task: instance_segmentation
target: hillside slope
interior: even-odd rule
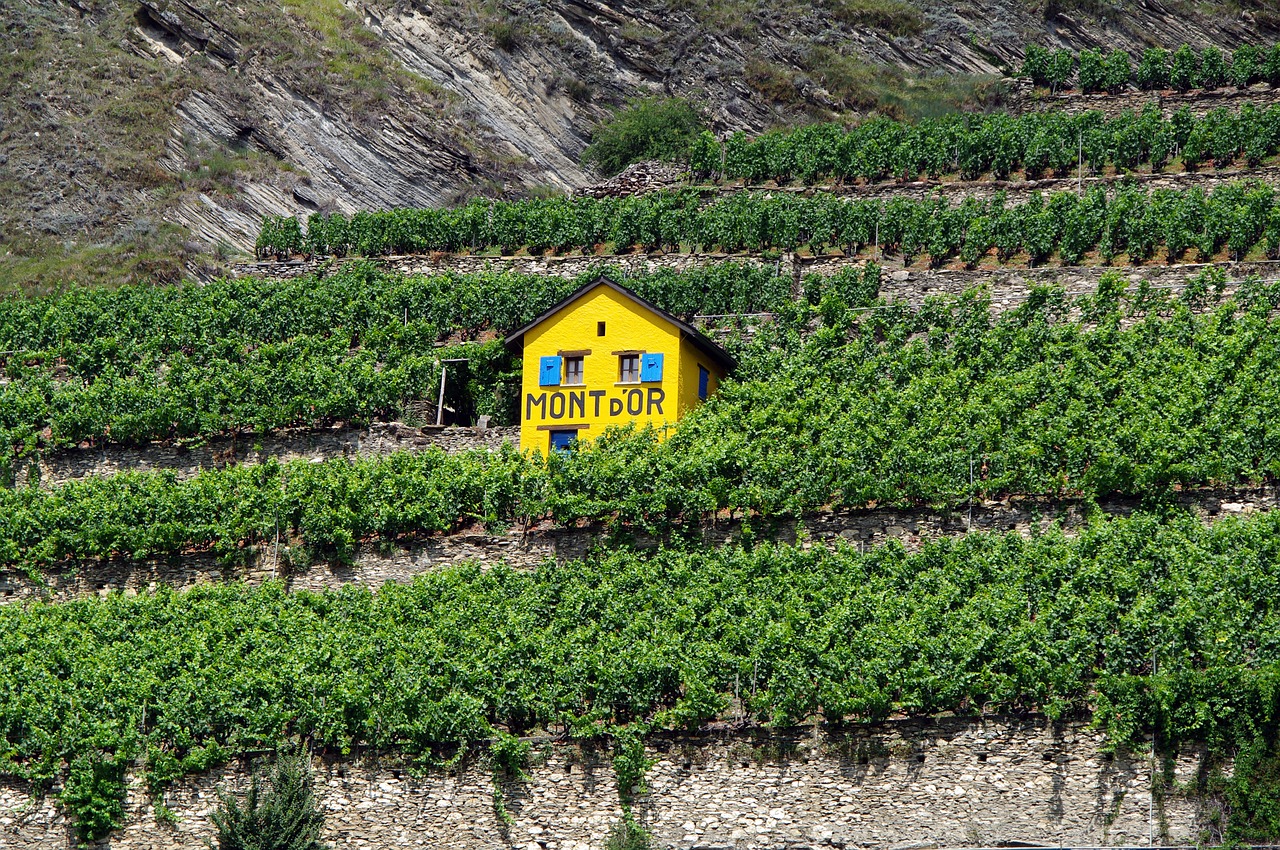
[[[1275,38],[1280,26],[1272,13],[1218,10],[1162,3],[947,3],[930,0],[824,0],[757,7],[745,1],[642,0],[622,6],[584,0],[533,2],[474,0],[341,2],[337,0],[15,0],[0,6],[0,50],[13,59],[0,68],[0,289],[49,287],[63,281],[173,280],[250,246],[261,215],[437,204],[472,195],[517,195],[584,185],[593,179],[577,163],[594,121],[636,93],[665,92],[690,96],[703,105],[717,129],[757,129],[800,117],[830,117],[878,108],[910,115],[988,98],[996,73],[1018,61],[1027,40],[1076,47],[1103,45],[1138,50],[1152,42],[1232,45]]]

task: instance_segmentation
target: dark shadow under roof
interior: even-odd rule
[[[737,364],[735,359],[716,343],[696,328],[655,305],[623,286],[602,275],[577,290],[524,326],[510,334],[503,343],[509,347],[523,344],[523,336],[533,328],[600,286],[607,287],[631,300],[676,326],[680,331],[682,338],[686,339],[714,362],[726,371],[732,370]]]

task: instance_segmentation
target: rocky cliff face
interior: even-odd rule
[[[1099,45],[1137,50],[1152,43],[1234,44],[1275,38],[1280,24],[1264,11],[1215,15],[1156,2],[1027,4],[1021,0],[945,3],[934,0],[822,0],[758,5],[741,0],[639,0],[625,5],[579,0],[13,0],[0,6],[0,48],[8,58],[0,77],[0,285],[119,270],[118,279],[197,273],[214,258],[251,247],[261,215],[446,203],[477,194],[500,196],[580,187],[593,181],[577,162],[594,122],[630,95],[667,92],[697,99],[718,130],[757,129],[797,118],[842,117],[875,107],[914,114],[984,97],[983,83],[1019,61],[1027,40],[1076,48]]]

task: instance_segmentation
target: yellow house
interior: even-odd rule
[[[660,427],[672,424],[716,390],[721,380],[736,364],[731,356],[698,330],[608,279],[600,276],[507,338],[507,345],[523,350],[521,450],[538,449],[544,453],[566,447],[577,439],[593,439],[610,426],[631,423]]]

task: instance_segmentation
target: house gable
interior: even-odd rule
[[[577,439],[594,439],[609,427],[630,424],[665,429],[696,403],[698,366],[692,360],[710,364],[718,382],[730,357],[691,327],[613,283],[602,279],[580,290],[508,339],[508,345],[522,345],[524,358],[521,394],[521,448],[546,452]]]

